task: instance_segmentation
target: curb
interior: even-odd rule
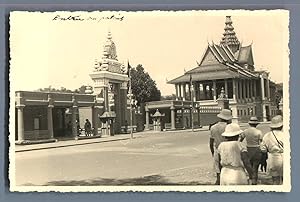
[[[15,151],[16,153],[21,152],[32,151],[39,150],[52,149],[57,148],[70,147],[80,145],[96,144],[99,143],[112,142],[116,141],[127,140],[131,138],[129,137],[125,137],[127,138],[121,138],[108,140],[98,141],[88,142],[82,143],[78,143],[77,145],[77,143],[62,145],[55,145],[47,147],[32,148],[26,149],[27,148],[18,150]]]

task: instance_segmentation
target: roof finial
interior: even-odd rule
[[[237,37],[233,27],[232,24],[231,16],[226,16],[225,25],[223,36],[221,42],[220,40],[220,44],[227,45],[231,49],[233,53],[237,51],[239,49],[240,45],[240,43]]]
[[[112,38],[112,36],[110,30],[108,32],[107,39],[111,40]]]

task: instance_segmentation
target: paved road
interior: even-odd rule
[[[200,132],[175,132],[148,134],[132,140],[125,140],[113,142],[99,143],[69,147],[51,149],[21,152],[16,153],[16,185],[82,185],[130,185],[189,184],[211,184],[215,181],[212,171],[212,158],[208,147],[209,131],[202,131]]]

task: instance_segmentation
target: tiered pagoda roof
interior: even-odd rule
[[[239,49],[240,45],[240,43],[237,37],[233,27],[232,24],[231,16],[226,16],[225,26],[223,36],[221,41],[220,44],[224,45],[228,45],[229,48],[234,52],[235,52]]]
[[[167,83],[173,84],[185,82],[189,82],[191,73],[193,81],[199,81],[212,80],[234,78],[258,78],[258,73],[254,71],[254,64],[252,50],[252,44],[244,47],[242,47],[235,34],[230,16],[227,15],[225,25],[225,32],[220,44],[209,43],[200,62],[198,66],[189,71],[185,72],[185,74],[172,80]]]

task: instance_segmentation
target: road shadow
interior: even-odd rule
[[[171,179],[167,177],[160,175],[152,175],[148,176],[133,178],[125,178],[121,179],[105,178],[98,178],[82,180],[64,180],[52,181],[42,185],[43,186],[113,186],[117,185],[122,186],[136,186],[140,185],[143,186],[147,185],[149,186],[154,185],[158,186],[159,185],[174,185],[178,186],[183,185],[213,185],[213,183],[208,181],[204,181],[203,179],[199,179],[198,181],[191,181],[175,182]],[[272,185],[272,178],[269,176],[265,174],[259,174],[259,177],[258,184],[267,185]],[[28,183],[24,184],[22,185],[24,186],[34,186],[34,184]]]
[[[154,185],[188,185],[213,185],[213,183],[209,182],[192,181],[180,182],[173,182],[169,180],[165,177],[160,175],[152,175],[148,176],[135,178],[115,179],[111,178],[99,178],[83,180],[66,180],[52,181],[47,183],[41,186],[97,186],[122,185],[126,186],[149,185],[149,186]],[[258,184],[267,185],[272,185],[272,178],[266,175],[260,175],[259,177]],[[34,186],[34,184],[30,183],[26,183],[28,184],[24,184],[21,186]]]
[[[148,176],[136,178],[117,179],[107,178],[98,178],[90,180],[81,180],[55,181],[49,182],[43,186],[83,186],[114,185],[127,185],[125,186],[132,185],[206,185],[197,181],[176,183],[170,181],[164,177],[160,175],[150,175],[152,176]],[[210,184],[205,184],[208,185]]]

